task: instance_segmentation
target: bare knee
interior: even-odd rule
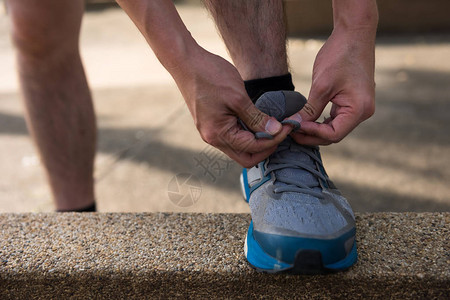
[[[76,10],[74,6],[78,1],[69,0],[57,1],[45,0],[39,1],[9,0],[8,5],[8,10],[10,14],[12,27],[11,36],[17,50],[21,56],[32,58],[41,59],[55,54],[61,51],[65,52],[78,49],[78,39],[82,13],[82,7],[78,5]]]

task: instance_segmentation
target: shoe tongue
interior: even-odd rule
[[[282,121],[286,118],[291,116],[297,112],[301,110],[306,103],[306,98],[301,94],[295,91],[273,91],[265,93],[259,97],[255,104],[257,108],[266,114],[275,118],[279,121]]]
[[[301,110],[306,103],[306,98],[298,92],[292,91],[274,91],[272,92],[266,92],[256,101],[255,106],[264,113],[275,118],[279,121],[281,121]],[[310,187],[318,187],[319,183],[316,177],[308,171],[301,168],[288,167],[274,171],[277,180],[274,185],[286,185],[283,182],[283,178],[294,178],[300,182]],[[307,166],[313,169],[316,169],[315,163],[311,157],[299,149],[305,147],[297,144],[289,137],[281,143],[289,146],[289,150],[277,151],[271,156],[274,158],[279,156]]]
[[[290,137],[289,137],[281,143],[289,145],[289,149],[282,151],[276,151],[272,156],[272,158],[280,157],[284,159],[288,159],[305,166],[307,166],[312,169],[317,169],[315,162],[310,156],[300,149],[313,151],[312,148],[296,144]],[[282,182],[284,178],[289,178],[294,179],[310,187],[319,187],[320,184],[316,176],[302,168],[290,167],[286,167],[281,169],[274,171],[275,175],[278,180],[274,185],[284,185]]]

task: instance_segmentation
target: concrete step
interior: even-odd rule
[[[437,298],[448,299],[450,292],[450,213],[382,213],[357,215],[359,262],[346,273],[316,276],[269,275],[256,272],[247,265],[243,252],[243,241],[250,219],[248,214],[186,214],[164,213],[138,214],[107,214],[103,213],[83,214],[70,213],[60,214],[44,214],[0,214],[0,299],[57,298],[80,297],[86,298],[183,297],[209,298],[226,297],[238,298],[259,297],[275,298],[306,297],[334,298],[338,297],[357,298],[375,297],[386,298]]]

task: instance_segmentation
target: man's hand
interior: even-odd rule
[[[179,16],[172,1],[168,0],[117,0],[133,21],[146,39],[160,61],[169,72],[175,80],[186,101],[198,129],[203,139],[208,143],[223,151],[230,157],[245,167],[251,167],[263,160],[273,152],[278,144],[289,134],[292,129],[289,125],[283,126],[276,120],[264,114],[255,107],[247,95],[243,81],[238,72],[232,65],[222,58],[212,54],[200,47],[192,37]],[[257,140],[252,133],[243,129],[238,122],[238,117],[253,131],[265,131],[275,137],[271,140],[263,139]]]
[[[373,115],[375,107],[374,58],[374,50],[376,26],[376,21],[364,19],[365,15],[361,12],[362,18],[355,20],[352,14],[356,13],[352,6],[352,0],[348,1],[335,1],[334,7],[335,13],[335,29],[317,55],[313,68],[312,84],[307,105],[299,113],[303,120],[300,130],[291,135],[299,144],[318,145],[326,145],[339,142],[359,124]],[[323,111],[328,102],[332,102],[330,116],[321,123],[315,122]],[[363,2],[367,3],[372,1],[353,1],[361,11],[374,10],[376,16],[376,6],[371,5],[367,8],[361,7]],[[340,5],[346,6],[338,11]]]
[[[235,67],[224,59],[202,49],[198,48],[188,61],[177,69],[169,70],[174,77],[180,90],[184,97],[192,115],[197,128],[204,141],[221,150],[233,159],[245,167],[251,167],[263,160],[273,152],[277,146],[292,130],[291,126],[283,126],[275,119],[264,114],[256,108],[246,93],[242,79]],[[264,131],[274,136],[273,140],[261,139],[255,139],[254,134],[243,129],[239,123],[238,118],[242,120],[248,128],[255,132]]]

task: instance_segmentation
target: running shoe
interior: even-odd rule
[[[346,270],[357,261],[356,235],[355,217],[349,204],[329,178],[322,164],[319,148],[297,144],[291,137],[287,137],[272,155],[252,168],[244,168],[240,178],[243,194],[250,207],[252,220],[247,233],[244,247],[245,255],[251,266],[260,271],[269,273],[286,272],[296,274],[320,274]],[[281,122],[301,109],[306,102],[306,98],[296,91],[276,91],[263,94],[255,104],[260,110]]]

